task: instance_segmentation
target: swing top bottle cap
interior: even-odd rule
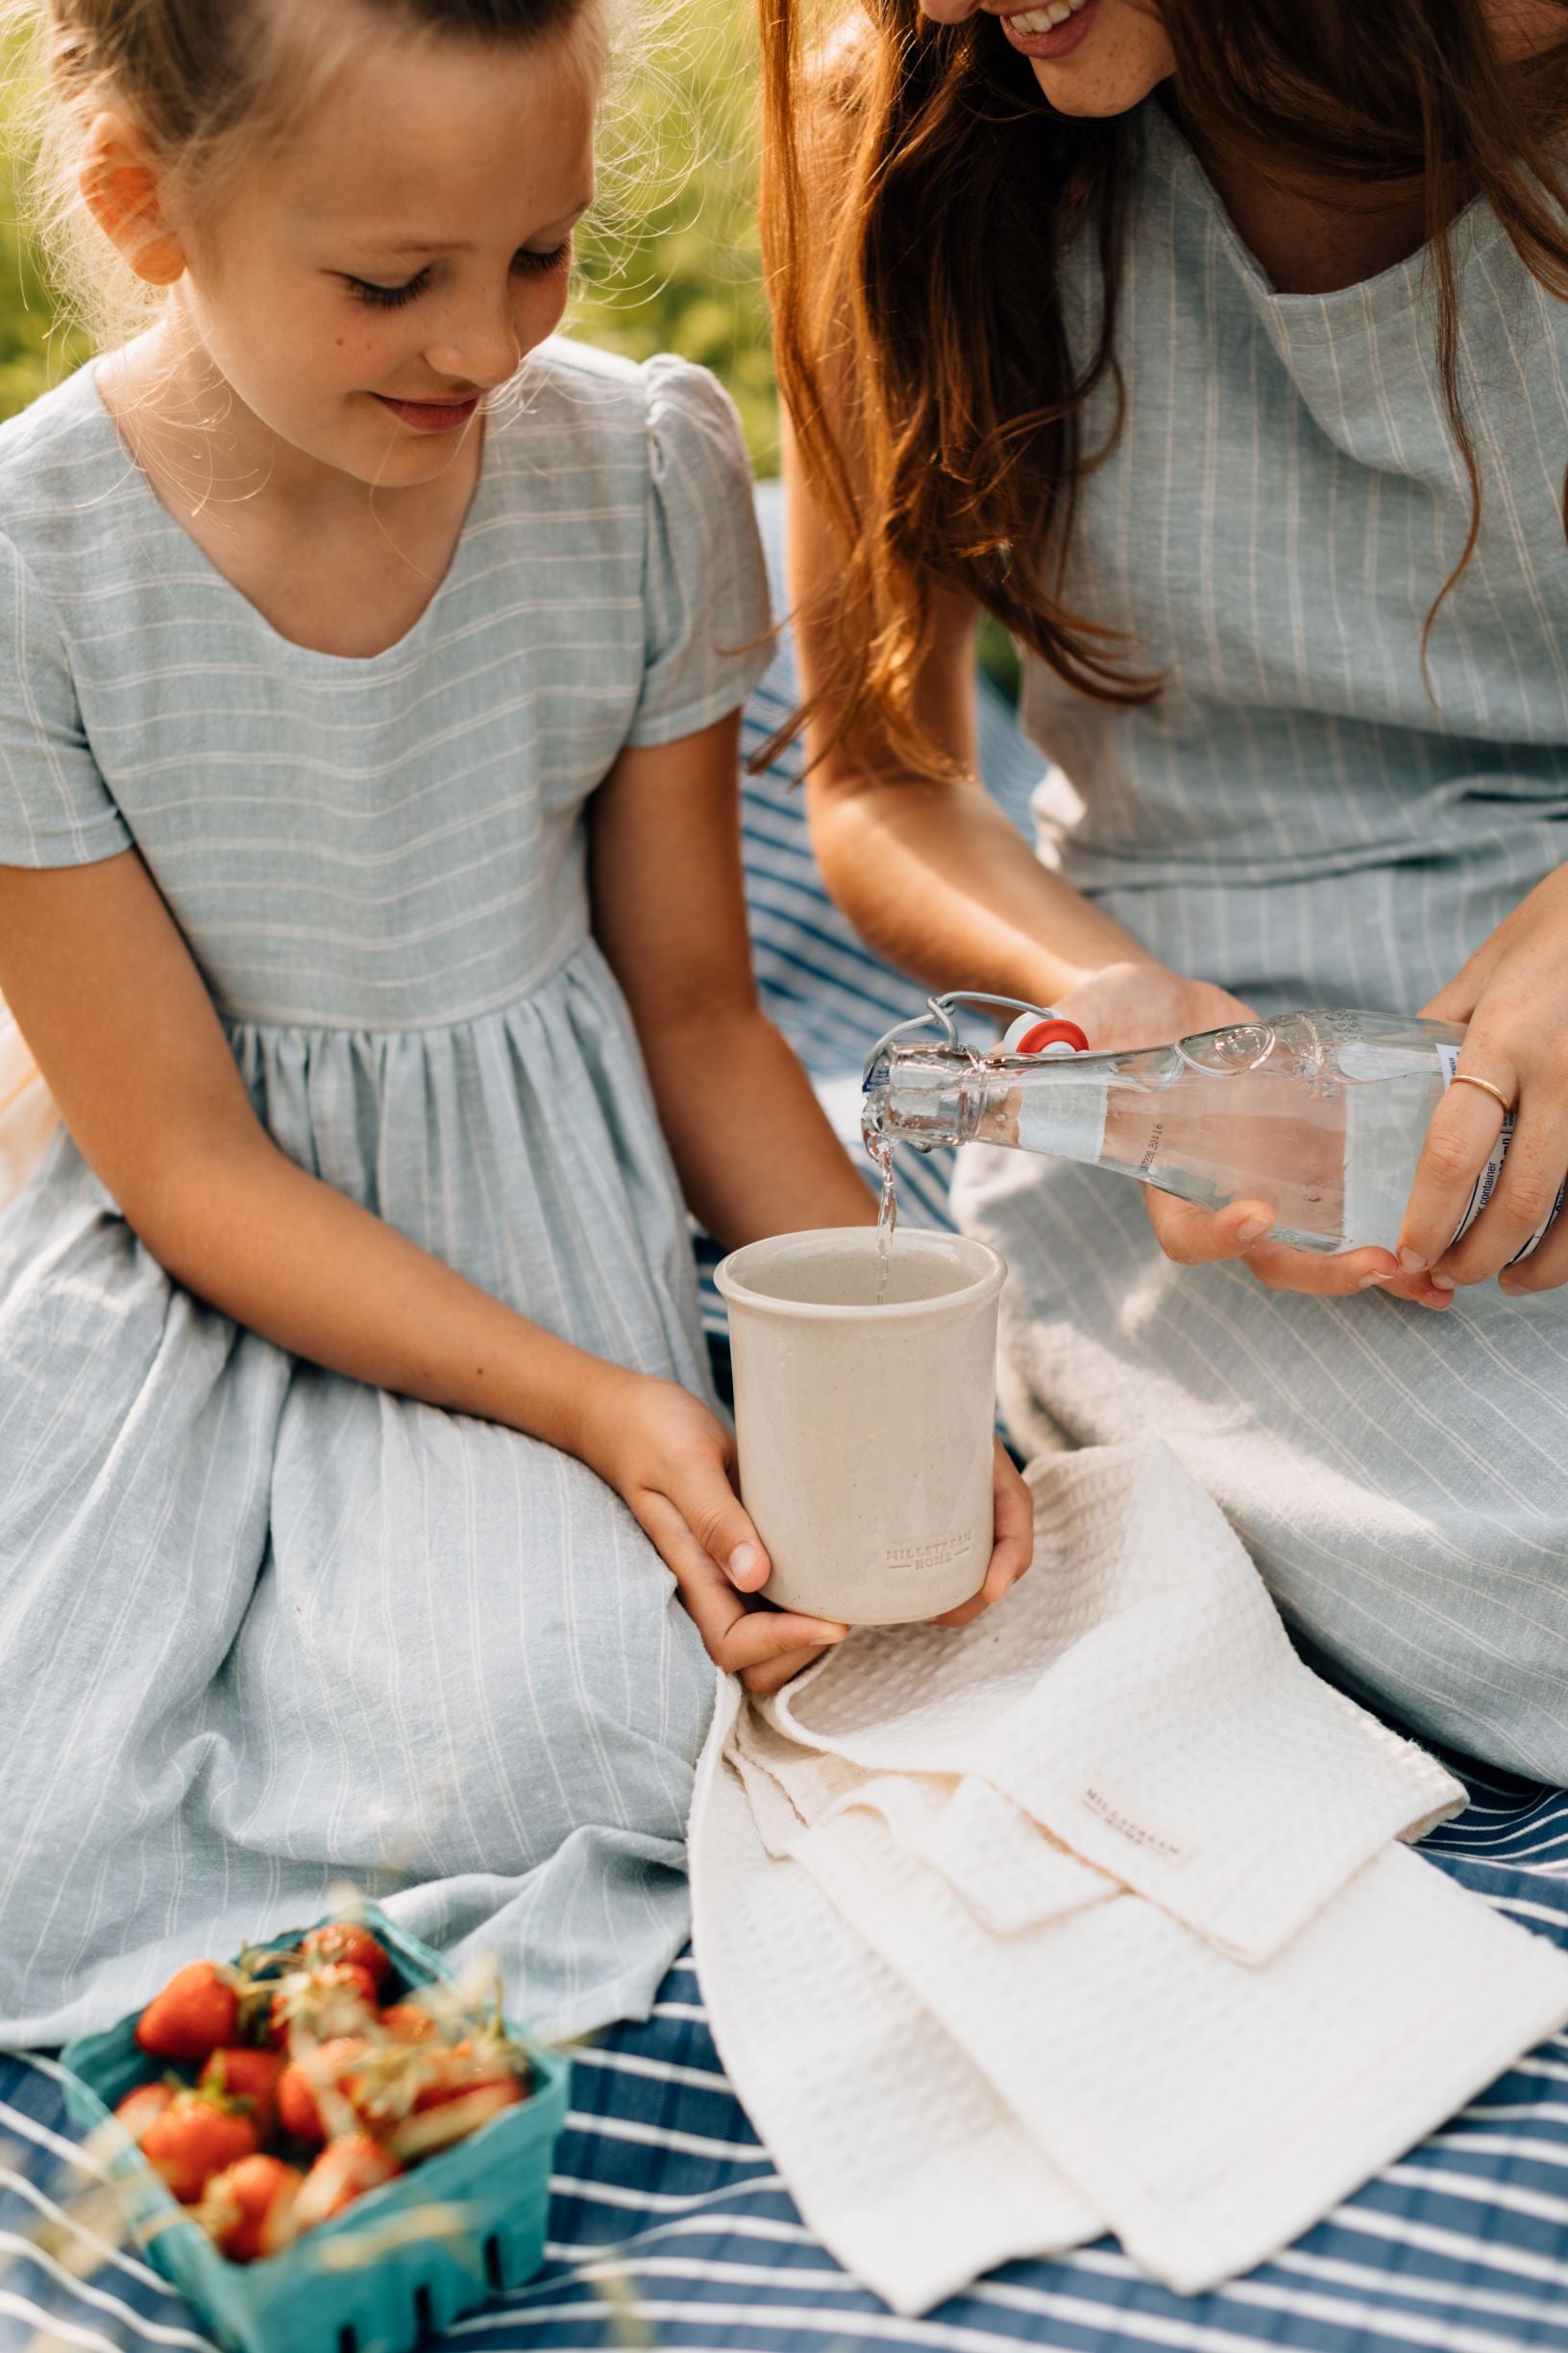
[[[1078,1024],[1063,1018],[1025,1012],[1007,1028],[1002,1041],[1002,1052],[1012,1055],[1041,1055],[1054,1059],[1089,1050],[1088,1036]]]

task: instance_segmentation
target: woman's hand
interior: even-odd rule
[[[1272,1203],[1243,1199],[1213,1213],[1149,1187],[1144,1201],[1159,1245],[1175,1263],[1195,1264],[1240,1259],[1266,1287],[1338,1297],[1374,1286],[1440,1309],[1450,1297],[1419,1270],[1402,1274],[1393,1254],[1382,1249],[1362,1249],[1328,1256],[1291,1249],[1266,1239],[1275,1213]],[[1166,1043],[1176,1038],[1259,1018],[1254,1010],[1212,983],[1186,979],[1154,963],[1129,962],[1105,967],[1055,1000],[1055,1010],[1081,1025],[1094,1050],[1125,1050]]]
[[[713,1661],[757,1694],[774,1691],[848,1632],[845,1626],[773,1608],[755,1597],[771,1574],[771,1563],[732,1484],[734,1439],[711,1410],[676,1384],[607,1367],[577,1452],[622,1496],[674,1575],[681,1598]]]
[[[1555,1288],[1568,1282],[1568,1221],[1559,1218],[1531,1255],[1514,1267],[1508,1263],[1553,1211],[1568,1168],[1568,867],[1540,883],[1491,934],[1454,979],[1421,1009],[1425,1016],[1469,1025],[1458,1069],[1487,1081],[1515,1110],[1515,1130],[1492,1199],[1459,1242],[1451,1240],[1501,1130],[1504,1106],[1481,1087],[1454,1083],[1433,1112],[1400,1238],[1400,1265],[1431,1268],[1429,1279],[1441,1292],[1495,1278],[1513,1296]]]

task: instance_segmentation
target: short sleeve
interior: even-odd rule
[[[626,742],[635,747],[658,746],[697,732],[741,705],[772,658],[772,617],[766,569],[755,518],[751,478],[735,410],[717,381],[702,369],[666,356],[647,365],[649,505],[646,581],[647,634],[643,686]]]
[[[87,864],[112,856],[132,846],[132,837],[110,796],[86,739],[66,647],[52,607],[9,540],[0,535],[0,863],[37,869]]]

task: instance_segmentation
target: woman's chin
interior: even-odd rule
[[[1082,117],[1111,117],[1133,110],[1174,71],[1174,60],[1162,27],[1140,12],[1130,25],[1117,16],[1095,26],[1081,46],[1062,59],[1032,57],[1029,61],[1044,97],[1056,112]]]
[[[1046,61],[1030,61],[1042,92],[1055,112],[1079,117],[1107,118],[1131,111],[1168,77],[1170,66],[1137,77],[1115,74],[1101,76],[1086,75]]]

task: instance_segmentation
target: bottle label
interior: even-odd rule
[[[1085,1164],[1095,1164],[1103,1154],[1110,1088],[1096,1059],[1086,1066],[1064,1061],[1042,1066],[1042,1074],[1031,1085],[1020,1082],[1017,1099],[1017,1143],[1021,1149]]]
[[[1492,1199],[1514,1130],[1515,1120],[1513,1111],[1507,1111],[1487,1161],[1476,1178],[1468,1205],[1456,1229],[1452,1241],[1457,1242],[1469,1229]],[[1536,1248],[1561,1209],[1568,1187],[1566,1182],[1547,1217],[1507,1262],[1514,1265]],[[1445,1088],[1451,1085],[1456,1073],[1460,1048],[1450,1041],[1437,1042],[1435,1050]]]

